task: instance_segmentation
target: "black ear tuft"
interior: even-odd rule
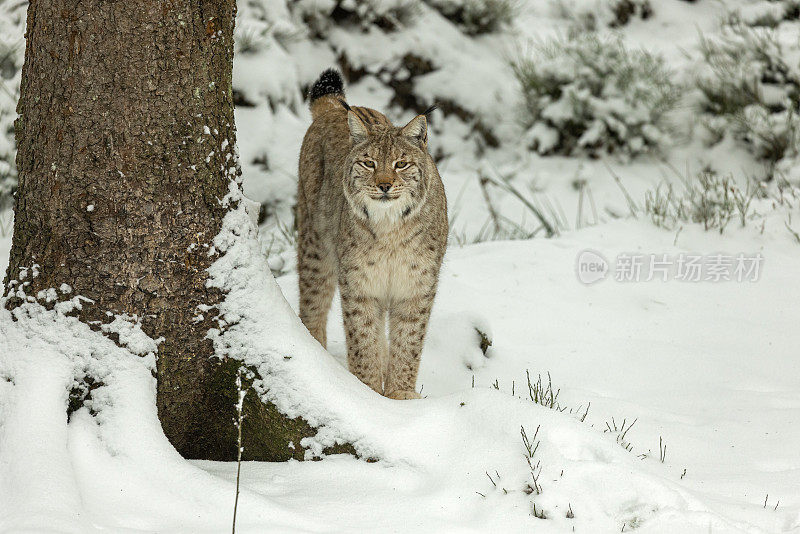
[[[436,110],[439,108],[439,107],[438,103],[434,103],[426,109],[422,114],[426,116],[429,120],[431,114]]]
[[[401,134],[424,146],[427,142],[427,119],[425,115],[421,114],[412,119],[409,123],[400,130]]]
[[[344,85],[342,77],[339,71],[333,68],[329,68],[323,72],[317,80],[312,86],[309,92],[309,99],[311,102],[323,96],[333,94],[344,95]]]

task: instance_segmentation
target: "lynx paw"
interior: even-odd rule
[[[401,400],[420,399],[421,397],[416,391],[410,390],[395,390],[385,395],[389,398],[397,400]]]

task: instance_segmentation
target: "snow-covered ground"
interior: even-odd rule
[[[800,364],[797,359],[796,309],[800,288],[794,281],[800,260],[773,220],[762,235],[747,229],[723,237],[692,227],[675,234],[632,219],[582,230],[556,239],[477,244],[449,249],[424,354],[419,384],[426,400],[402,403],[384,401],[378,414],[364,414],[366,426],[387,424],[379,433],[391,459],[373,464],[342,457],[316,462],[246,463],[242,470],[241,531],[416,532],[571,532],[616,532],[637,527],[643,532],[786,532],[800,530],[800,423]],[[10,398],[0,428],[13,428],[15,417],[24,417],[25,436],[5,435],[4,445],[31,449],[2,451],[3,458],[14,452],[20,460],[2,470],[0,491],[7,491],[2,526],[15,533],[25,525],[80,530],[75,524],[119,531],[217,532],[226,526],[230,514],[235,464],[181,461],[160,435],[153,406],[133,418],[124,404],[98,427],[84,409],[58,435],[41,435],[61,413],[59,399],[43,399],[23,411]],[[705,252],[762,254],[758,281],[616,281],[614,268],[620,254],[678,254]],[[65,380],[73,373],[36,338],[25,341],[31,354],[12,361],[20,394],[40,380],[42,362],[49,361],[48,380]],[[550,372],[564,414],[532,404],[528,399],[526,370],[536,379]],[[576,277],[576,259],[586,249],[597,251],[612,263],[607,279],[587,286]],[[522,491],[531,480],[519,427],[522,423],[530,439],[538,427],[541,496]],[[331,354],[341,364],[345,352],[337,307],[330,318]],[[128,365],[117,386],[131,395],[150,377]],[[342,369],[334,387],[371,396]],[[617,442],[617,432],[603,432],[615,424],[637,422],[624,438],[630,452]],[[3,319],[4,350],[21,346],[12,325]],[[285,296],[296,303],[295,275],[278,279]],[[474,327],[490,332],[492,345],[483,356]],[[124,441],[139,433],[149,437],[134,447]],[[72,496],[60,506],[65,517],[54,517],[53,504]],[[146,397],[126,399],[140,409],[148,404]],[[549,519],[533,518],[533,502]],[[27,457],[44,459],[29,466]]]
[[[541,156],[528,148],[520,121],[520,95],[508,63],[546,37],[565,34],[570,23],[551,2],[525,0],[510,29],[468,38],[426,4],[421,9],[422,24],[398,31],[345,31],[337,25],[317,27],[323,38],[311,39],[283,1],[240,0],[239,35],[253,40],[250,52],[237,51],[233,86],[251,105],[236,108],[245,193],[267,207],[259,244],[289,305],[296,307],[297,293],[290,220],[300,141],[309,121],[301,89],[344,54],[361,77],[347,88],[349,102],[388,111],[390,118],[407,120],[414,112],[392,103],[391,80],[412,75],[414,98],[457,103],[471,118],[437,112],[432,119],[431,147],[445,155],[439,165],[450,203],[451,237],[417,383],[426,399],[401,403],[376,398],[347,373],[339,304],[329,318],[329,356],[289,316],[252,334],[261,351],[291,349],[296,366],[281,370],[312,389],[322,423],[347,419],[345,431],[386,460],[374,463],[338,456],[318,462],[247,463],[243,466],[239,532],[647,532],[651,533],[800,532],[800,334],[797,329],[800,259],[798,199],[773,207],[780,193],[773,181],[742,227],[735,217],[722,232],[683,220],[657,227],[643,208],[646,194],[664,182],[679,184],[704,167],[728,175],[744,189],[764,176],[764,165],[730,135],[711,145],[697,133],[696,111],[687,101],[674,110],[675,144],[635,159]],[[230,528],[236,465],[182,461],[167,443],[156,420],[150,364],[64,319],[34,315],[26,319],[27,332],[0,310],[0,532],[222,532]],[[775,10],[788,2],[650,0],[654,14],[614,30],[626,44],[662,54],[678,80],[689,81],[701,36],[716,32],[728,9]],[[66,424],[58,384],[68,386],[82,365],[108,372],[109,399],[98,421],[82,409]],[[759,265],[757,281],[679,281],[677,262],[698,255],[707,264],[702,279],[720,255],[734,263],[738,255]],[[509,185],[559,226],[556,238],[471,243],[492,238],[491,206],[505,218],[496,238],[518,237],[539,225],[530,208],[501,186],[480,187],[481,175]],[[252,309],[267,314],[285,304],[262,266],[252,285]],[[528,401],[527,374],[535,382],[551,378],[561,412]],[[588,285],[579,280],[580,261],[603,257],[610,268],[604,280]],[[609,1],[562,0],[573,12],[607,17]],[[0,213],[0,269],[4,270],[10,248],[10,213]],[[672,264],[666,280],[646,280],[651,254]],[[641,281],[617,281],[627,258],[643,260]],[[435,63],[432,72],[403,72],[408,53]],[[492,149],[473,130],[477,119],[501,141]],[[534,483],[519,427],[538,448],[533,455]],[[294,7],[323,12],[328,3],[304,0]],[[487,334],[493,343],[483,355],[477,330]],[[626,195],[638,206],[633,217]],[[298,391],[285,391],[289,404]]]
[[[638,420],[626,437],[643,468],[686,489],[719,513],[758,525],[768,532],[800,530],[800,424],[800,364],[794,327],[800,288],[794,281],[800,258],[786,238],[763,240],[744,233],[726,239],[694,228],[682,231],[675,246],[675,235],[632,220],[591,228],[553,240],[488,243],[449,250],[424,355],[419,384],[431,399],[459,392],[471,387],[492,387],[496,382],[502,392],[527,397],[526,369],[535,375],[550,373],[564,407],[591,406],[585,422],[601,433],[608,423]],[[617,282],[612,271],[607,280],[588,286],[579,282],[574,269],[578,255],[590,248],[613,260],[618,254],[666,254],[675,259],[681,253],[713,252],[763,254],[761,278],[755,282],[685,282],[679,281]],[[329,322],[331,353],[342,362],[345,352],[337,309]],[[484,358],[479,349],[473,327],[489,323],[493,344]],[[278,280],[285,294],[296,300],[296,276],[287,276]],[[666,445],[665,462],[659,463],[659,439]],[[473,491],[491,490],[491,481]],[[613,443],[617,433],[604,436]]]

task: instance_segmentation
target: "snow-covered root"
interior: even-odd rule
[[[74,376],[74,367],[71,361],[52,350],[41,350],[32,358],[18,358],[8,362],[9,347],[0,345],[0,352],[7,355],[3,360],[3,372],[6,383],[3,388],[3,399],[0,403],[2,422],[0,429],[0,518],[0,525],[12,525],[20,529],[52,528],[65,532],[78,532],[80,503],[81,499],[67,446],[66,404],[68,392]],[[8,323],[0,326],[0,332],[7,334]]]
[[[0,532],[88,532],[105,529],[115,532],[167,531],[172,532],[211,532],[229,528],[235,487],[182,459],[163,435],[156,411],[152,358],[136,355],[74,319],[29,303],[14,311],[16,322],[0,302],[0,487]],[[265,498],[243,490],[240,500],[239,532],[247,532],[247,525],[267,525],[299,531],[320,529],[313,522],[280,509]],[[67,416],[68,395],[86,374],[103,383],[92,391],[88,405]]]

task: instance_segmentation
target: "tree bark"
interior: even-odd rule
[[[235,0],[138,0],[131,2],[100,0],[31,0],[28,13],[26,53],[16,127],[19,185],[10,262],[5,279],[10,309],[23,301],[12,293],[20,289],[49,306],[42,290],[70,285],[68,298],[78,294],[88,299],[77,313],[80,320],[97,327],[119,314],[136,315],[146,333],[160,341],[157,364],[157,404],[162,427],[169,440],[184,457],[223,460],[236,459],[235,384],[238,362],[216,357],[206,331],[218,327],[214,307],[225,295],[206,286],[208,266],[218,257],[211,244],[228,209],[222,202],[237,171],[231,78]],[[303,456],[302,448],[289,449],[287,445],[315,432],[303,419],[289,419],[248,394],[244,432],[246,458],[276,460]]]

